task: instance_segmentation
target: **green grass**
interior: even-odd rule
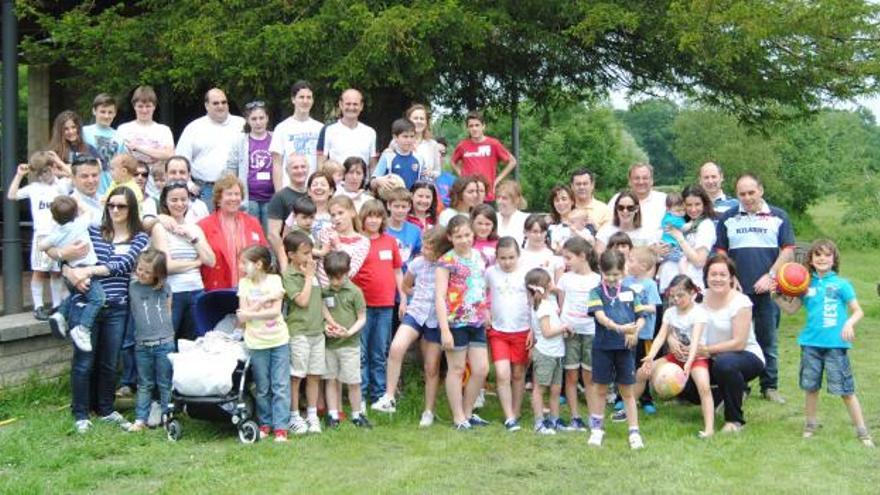
[[[131,435],[101,424],[86,436],[74,434],[68,408],[68,383],[34,384],[11,391],[0,391],[0,419],[19,418],[0,429],[0,493],[300,493],[307,492],[354,493],[570,492],[641,493],[741,493],[761,490],[768,493],[878,493],[880,449],[869,450],[857,443],[841,400],[823,394],[820,404],[821,431],[813,440],[802,440],[802,395],[797,388],[798,349],[795,338],[803,317],[784,317],[780,332],[781,390],[789,402],[781,407],[752,397],[744,404],[748,424],[742,435],[718,435],[707,441],[695,438],[701,422],[698,408],[662,403],[657,416],[640,418],[647,449],[633,453],[627,448],[624,424],[610,424],[603,449],[587,449],[586,435],[574,433],[540,438],[526,430],[508,435],[500,425],[497,401],[491,396],[484,416],[495,423],[484,430],[466,433],[452,432],[445,402],[440,401],[440,421],[427,431],[417,428],[422,396],[416,372],[410,369],[399,413],[393,417],[371,414],[376,429],[362,432],[348,425],[319,436],[296,438],[284,446],[266,442],[250,446],[241,445],[232,430],[223,425],[184,419],[185,438],[170,444],[160,430]],[[880,278],[875,252],[844,252],[842,273],[854,282],[867,316],[857,329],[856,345],[852,355],[859,394],[870,430],[880,435],[880,361],[876,358],[880,343],[880,306],[875,287]]]

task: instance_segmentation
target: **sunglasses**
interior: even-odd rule
[[[247,103],[245,106],[245,110],[249,110],[248,111],[252,110],[256,108],[265,108],[266,104],[262,101],[261,100],[257,100]]]
[[[638,207],[638,205],[618,205],[617,207],[617,211],[622,212],[624,211],[633,212],[637,211]]]
[[[130,207],[126,204],[120,203],[107,203],[107,210],[116,210],[123,211],[128,209]]]

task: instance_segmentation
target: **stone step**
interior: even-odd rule
[[[42,380],[56,378],[69,372],[73,346],[69,342],[57,339],[51,333],[48,323],[38,321],[29,313],[19,313],[0,317],[0,388],[20,385],[32,377]]]

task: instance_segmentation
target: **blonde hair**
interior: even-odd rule
[[[507,179],[499,183],[495,192],[496,196],[499,196],[503,194],[508,195],[512,197],[518,210],[523,210],[527,208],[527,203],[523,195],[520,184],[514,180]]]
[[[633,247],[629,254],[633,260],[645,266],[649,270],[653,268],[657,263],[657,258],[653,251],[649,248],[644,246]]]
[[[123,153],[117,155],[113,157],[110,164],[112,165],[116,164],[119,165],[128,172],[129,175],[134,176],[137,172],[137,170],[139,163],[136,158],[132,155],[127,153]]]
[[[332,176],[337,173],[344,174],[345,170],[343,166],[338,162],[329,158],[319,169],[320,172],[329,174]]]
[[[52,168],[54,161],[51,155],[48,151],[35,151],[29,158],[28,164],[32,179],[35,178],[39,178],[47,170],[53,169]]]
[[[360,233],[362,231],[360,218],[358,212],[352,199],[344,195],[338,195],[331,198],[328,202],[327,207],[328,211],[335,206],[341,207],[351,213],[353,227],[355,231]]]

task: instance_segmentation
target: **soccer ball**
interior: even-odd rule
[[[684,388],[688,378],[683,369],[675,363],[666,360],[662,360],[656,364],[651,377],[651,386],[654,394],[658,399],[665,400],[670,399],[681,393]]]
[[[810,282],[810,276],[809,272],[804,266],[799,263],[790,262],[782,265],[777,274],[776,279],[778,290],[783,295],[791,297],[798,297],[804,294],[808,290]]]

